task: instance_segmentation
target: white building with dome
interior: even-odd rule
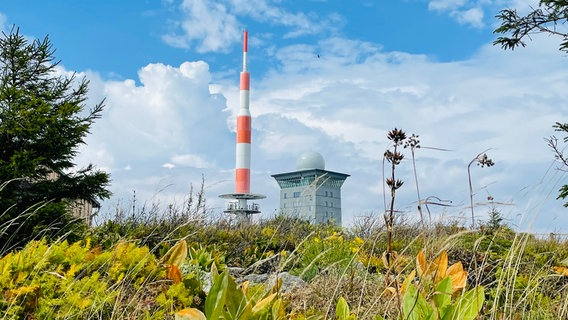
[[[302,154],[297,161],[296,166],[296,171],[272,175],[279,185],[281,189],[280,194],[280,210],[283,214],[300,218],[315,223],[333,223],[340,226],[342,222],[341,203],[341,187],[346,179],[350,175],[346,174],[325,170],[325,161],[322,155],[317,152],[309,151]]]

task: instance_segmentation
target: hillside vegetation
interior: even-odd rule
[[[30,242],[20,250],[2,254],[0,261],[0,313],[4,319],[333,319],[477,319],[552,319],[568,319],[568,241],[552,236],[540,240],[531,235],[514,232],[505,226],[483,226],[482,231],[467,229],[458,225],[437,225],[428,227],[400,224],[394,226],[389,260],[386,256],[388,233],[381,220],[371,217],[347,230],[328,225],[317,226],[295,219],[280,216],[253,224],[243,225],[227,219],[207,220],[196,214],[169,211],[163,214],[147,213],[117,217],[87,231],[83,240],[71,243],[64,240],[49,242],[45,239]],[[290,273],[303,279],[305,284],[283,293],[278,284],[237,282],[230,272],[237,267],[245,268],[260,260],[279,255],[274,274]]]

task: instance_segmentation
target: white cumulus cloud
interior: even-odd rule
[[[508,8],[516,9],[519,15],[524,15],[537,8],[539,4],[539,0],[430,0],[428,3],[428,9],[436,12],[448,14],[451,18],[455,19],[458,23],[471,26],[475,28],[482,28],[495,24],[485,20],[495,16],[499,11]]]
[[[327,16],[319,16],[317,12],[292,12],[268,0],[255,0],[249,1],[235,0],[208,1],[204,0],[184,0],[181,4],[169,3],[172,7],[180,11],[180,17],[171,21],[172,30],[161,37],[167,44],[181,48],[189,48],[195,45],[195,49],[199,52],[226,52],[236,41],[240,41],[240,31],[246,27],[242,19],[252,19],[257,22],[286,27],[289,31],[284,34],[283,38],[294,38],[302,35],[317,34],[329,30],[336,30],[345,23],[340,15],[334,13]]]
[[[227,49],[234,39],[238,39],[240,34],[239,25],[235,16],[229,12],[227,7],[224,3],[202,0],[184,0],[180,8],[184,16],[181,21],[177,22],[178,26],[177,31],[163,36],[164,41],[173,46],[183,48],[189,48],[192,41],[198,41],[196,48],[197,52],[223,51]]]
[[[538,217],[538,229],[568,228],[561,218],[564,213],[561,201],[554,201],[554,196],[567,174],[550,169],[553,157],[542,138],[553,134],[552,123],[568,118],[565,59],[554,50],[557,44],[553,38],[535,36],[530,47],[508,53],[488,44],[464,61],[438,62],[421,55],[385,51],[373,44],[336,37],[314,44],[280,48],[275,52],[276,62],[262,78],[252,75],[254,85],[251,97],[252,131],[252,192],[266,194],[268,198],[261,203],[264,213],[273,213],[278,207],[278,186],[269,175],[294,170],[297,157],[305,150],[316,150],[326,158],[326,169],[350,174],[343,188],[344,221],[348,224],[359,215],[383,210],[382,157],[389,144],[385,134],[394,127],[420,135],[421,147],[416,153],[416,165],[421,195],[451,201],[453,207],[445,211],[433,207],[433,215],[448,214],[467,223],[469,218],[469,194],[466,168],[474,156],[485,149],[497,165],[490,168],[472,167],[474,200],[482,204],[490,193],[498,202],[511,203],[503,212],[513,225],[524,229]],[[216,196],[233,190],[235,152],[234,117],[239,105],[238,78],[212,84],[207,62],[185,62],[178,67],[161,64],[151,64],[139,69],[139,80],[105,81],[90,75],[94,96],[107,95],[107,109],[94,128],[85,154],[100,159],[108,157],[105,167],[111,168],[114,190],[123,194],[137,190],[137,196],[164,201],[183,198],[192,183],[199,182],[205,176],[209,205],[220,209],[225,203]],[[397,177],[407,182],[397,195],[397,207],[411,217],[416,217],[416,198],[412,165],[409,152],[405,149],[406,159],[397,170]],[[321,59],[304,59],[313,49],[322,51]],[[480,219],[486,218],[487,209],[480,205],[475,207]]]
[[[428,7],[430,10],[441,11],[446,11],[455,10],[463,6],[469,2],[466,0],[433,0],[428,3]]]
[[[483,19],[485,14],[481,8],[472,8],[465,10],[455,10],[450,13],[450,16],[454,18],[461,24],[470,25],[477,28],[482,28],[484,25]]]
[[[100,96],[105,96],[106,107],[101,118],[93,126],[92,134],[87,137],[87,146],[82,148],[78,159],[79,164],[91,162],[101,164],[110,171],[113,182],[113,190],[117,197],[138,188],[140,198],[143,192],[150,198],[156,196],[157,190],[166,189],[174,194],[174,190],[182,194],[188,190],[191,181],[199,181],[202,174],[213,172],[210,176],[212,181],[225,179],[224,175],[217,175],[219,170],[231,166],[233,159],[218,158],[215,152],[228,149],[233,146],[231,131],[227,124],[226,100],[222,95],[210,92],[209,85],[211,77],[207,63],[200,61],[183,63],[178,67],[158,63],[146,65],[139,70],[139,85],[133,78],[122,81],[103,80],[94,73],[87,74],[91,84],[91,101],[100,101]],[[193,173],[188,168],[198,168]]]

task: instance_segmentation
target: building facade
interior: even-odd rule
[[[341,188],[344,182],[349,175],[347,174],[325,170],[325,162],[322,156],[316,152],[308,152],[301,155],[297,162],[296,171],[289,172],[272,175],[280,187],[280,212],[286,215],[300,218],[315,223],[333,223],[340,226],[342,222],[341,201]]]

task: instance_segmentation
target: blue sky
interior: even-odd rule
[[[486,219],[488,194],[504,205],[499,206],[508,223],[520,229],[538,232],[568,232],[567,211],[555,197],[559,187],[568,182],[565,173],[555,169],[554,158],[543,139],[555,133],[551,127],[556,121],[567,122],[568,58],[557,49],[558,39],[536,34],[527,48],[506,52],[492,45],[498,10],[512,6],[525,13],[537,0],[499,0],[301,1],[237,0],[207,1],[78,1],[0,0],[0,27],[6,32],[15,24],[28,37],[51,37],[63,74],[77,72],[91,80],[90,103],[106,98],[107,107],[77,159],[79,166],[91,162],[112,174],[114,197],[103,205],[107,213],[117,206],[128,206],[136,189],[137,203],[182,203],[191,183],[198,185],[205,176],[207,202],[212,211],[220,211],[225,203],[217,195],[233,191],[234,123],[238,102],[238,74],[241,68],[242,30],[249,29],[249,69],[251,73],[251,110],[253,117],[252,191],[269,196],[260,203],[266,215],[272,215],[278,207],[278,186],[269,175],[294,170],[297,157],[305,150],[316,150],[325,157],[327,169],[351,174],[343,189],[343,213],[348,226],[365,214],[381,215],[384,208],[381,169],[382,155],[389,145],[385,133],[395,126],[420,135],[421,145],[451,150],[419,149],[416,160],[421,195],[451,200],[453,208],[432,207],[433,219],[457,220],[469,226],[467,164],[479,153],[490,148],[489,155],[497,164],[492,168],[472,168],[477,216]],[[406,183],[398,195],[397,205],[408,219],[415,219],[416,198],[411,162],[406,160],[397,172]]]
[[[238,54],[240,37],[227,38],[219,47],[203,48],[203,36],[195,35],[194,39],[181,48],[164,41],[165,36],[180,33],[179,23],[188,15],[177,1],[89,1],[78,4],[72,1],[47,2],[34,0],[15,1],[5,1],[1,4],[7,26],[15,24],[32,36],[40,37],[48,34],[58,50],[58,55],[66,67],[76,70],[95,70],[105,77],[134,78],[139,67],[155,61],[176,66],[187,60],[206,59],[218,62],[210,65],[211,71],[234,68],[231,62],[240,58]],[[262,21],[249,14],[238,15],[232,30],[249,29],[252,37],[264,37],[263,50],[272,45],[283,46],[298,43],[316,44],[319,39],[332,36],[337,36],[376,43],[388,51],[401,51],[416,54],[425,54],[439,61],[450,61],[470,56],[480,45],[489,41],[493,38],[487,27],[479,27],[475,24],[459,23],[443,10],[436,10],[426,1],[411,0],[401,1],[345,1],[341,0],[317,1],[296,2],[285,1],[273,6],[297,18],[296,26],[289,26],[273,21]],[[264,62],[251,66],[265,72],[267,66]],[[300,30],[314,25],[314,30]],[[489,21],[491,17],[484,17],[481,21]],[[316,48],[314,52],[322,51],[326,48]],[[250,52],[261,56],[262,52]],[[469,40],[463,41],[464,35]],[[289,35],[296,32],[297,36]]]

